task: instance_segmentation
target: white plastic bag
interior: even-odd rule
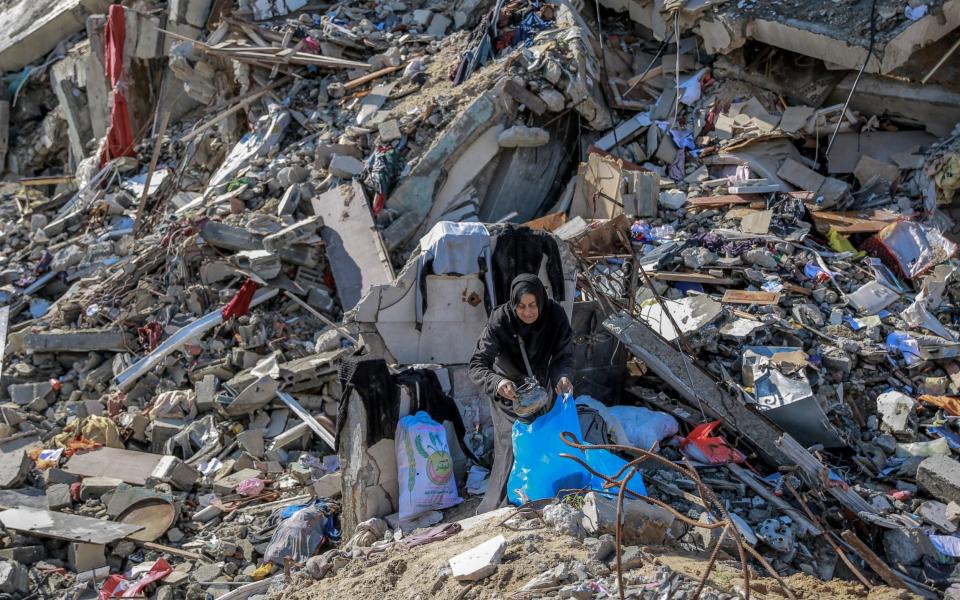
[[[453,464],[444,427],[432,419],[425,411],[399,419],[396,437],[396,451],[400,497],[399,517],[402,522],[426,512],[447,508],[463,502],[458,493],[454,477]]]
[[[643,407],[629,406],[614,406],[607,409],[611,418],[619,423],[628,439],[616,441],[621,444],[626,443],[647,450],[651,449],[654,444],[670,436],[677,434],[679,430],[677,420],[668,413],[650,410]]]

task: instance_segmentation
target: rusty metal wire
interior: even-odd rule
[[[797,599],[786,583],[765,559],[744,541],[726,507],[709,487],[704,484],[696,470],[689,462],[685,461],[686,466],[681,466],[653,452],[636,447],[616,444],[582,444],[571,432],[563,432],[560,437],[565,444],[580,451],[603,450],[617,451],[639,457],[627,463],[614,475],[608,476],[593,470],[582,458],[568,454],[559,455],[575,461],[593,475],[603,480],[605,488],[618,488],[616,519],[617,523],[616,534],[617,581],[621,600],[625,599],[621,558],[622,544],[622,508],[624,498],[628,495],[633,499],[640,500],[664,509],[682,522],[693,526],[710,529],[724,528],[711,554],[711,558],[699,581],[694,600],[699,597],[714,566],[723,540],[728,534],[737,547],[741,565],[745,600],[750,600],[750,573],[747,554],[752,555],[779,584],[787,597],[791,600]],[[714,523],[702,523],[691,519],[659,500],[638,494],[626,488],[630,480],[638,471],[640,463],[650,460],[682,474],[694,481],[704,506],[713,519]]]

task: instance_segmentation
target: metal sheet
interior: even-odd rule
[[[70,541],[100,544],[108,544],[140,531],[144,527],[32,508],[17,508],[0,512],[0,520],[4,527],[16,531],[26,532],[35,535]]]

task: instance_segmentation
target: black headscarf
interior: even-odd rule
[[[511,283],[510,294],[510,319],[515,329],[524,342],[528,356],[538,355],[545,340],[542,334],[546,324],[550,320],[547,294],[542,282],[537,275],[527,273],[516,276]],[[535,296],[538,308],[538,318],[534,323],[530,324],[525,323],[517,316],[516,311],[522,297],[527,294],[531,294]]]

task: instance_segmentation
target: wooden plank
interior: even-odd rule
[[[72,474],[88,477],[111,477],[119,479],[129,484],[142,486],[146,484],[147,479],[162,459],[161,455],[115,448],[108,448],[104,447],[93,451],[75,455],[68,460],[63,470]]]
[[[377,79],[383,76],[405,68],[405,64],[397,66],[386,67],[351,80],[347,81],[343,86],[344,90],[348,91]]]
[[[841,535],[842,539],[848,543],[854,550],[881,578],[886,583],[892,587],[907,590],[911,590],[904,580],[895,572],[860,539],[856,535],[852,530],[844,530]]]
[[[819,211],[811,210],[810,214],[813,219],[815,228],[824,236],[832,229],[844,234],[869,233],[874,233],[878,232],[891,223],[899,219],[900,215],[890,212],[881,210],[844,212]]]
[[[812,290],[803,287],[792,283],[784,283],[784,289],[788,292],[803,295],[808,297],[812,296]]]
[[[504,84],[504,92],[525,106],[537,115],[542,115],[547,109],[547,103],[512,79],[508,79]]]
[[[46,176],[23,178],[18,180],[18,184],[25,186],[35,186],[52,185],[72,183],[75,179],[74,176],[68,175],[64,175],[60,176]]]
[[[762,196],[758,194],[726,194],[728,195],[707,196],[688,198],[686,204],[690,208],[717,208],[732,205],[750,204],[752,202],[762,200]]]
[[[0,512],[0,520],[5,528],[40,536],[69,541],[99,544],[108,544],[126,537],[143,529],[143,526],[122,523],[32,508],[23,507]]]
[[[722,303],[733,304],[766,305],[778,304],[780,297],[780,293],[776,292],[737,290],[733,290],[727,289],[721,301]]]

